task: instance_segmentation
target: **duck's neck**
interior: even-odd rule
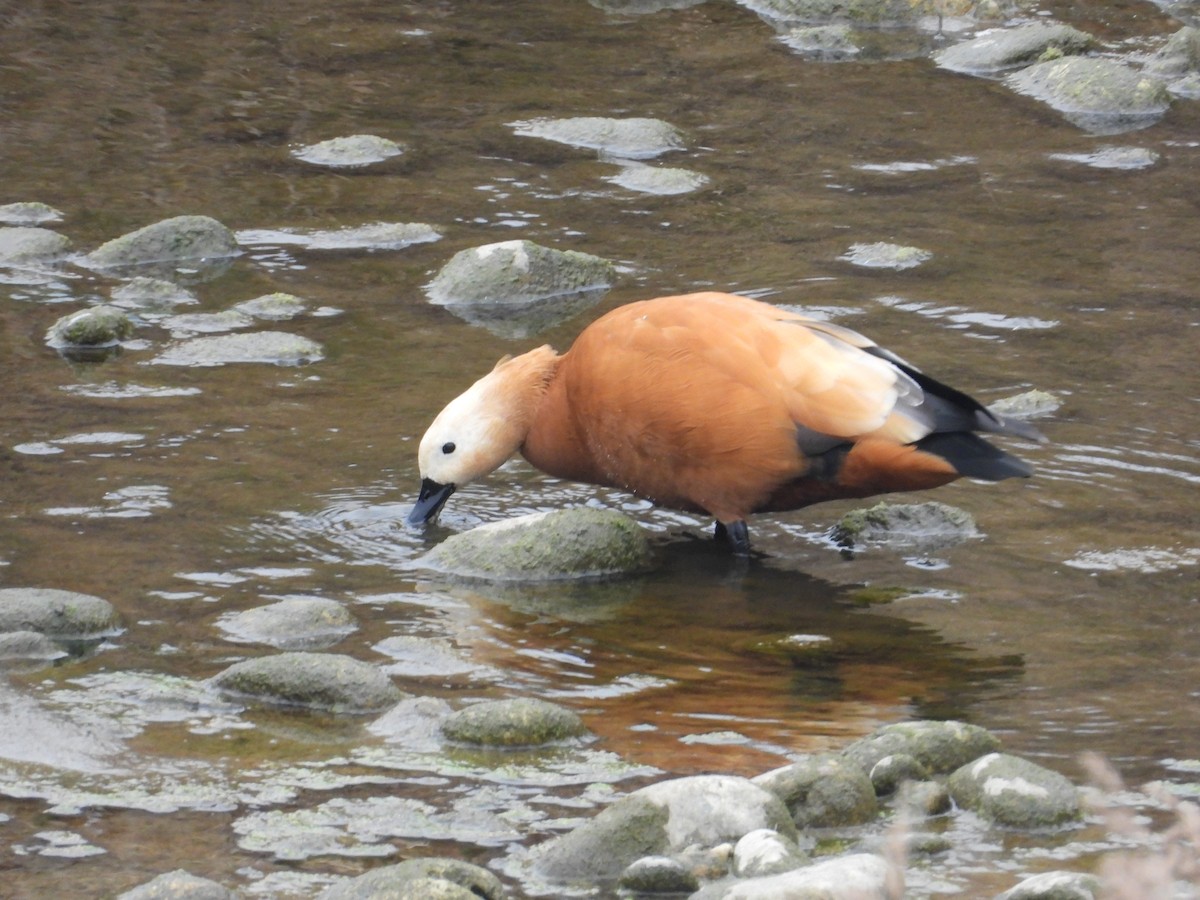
[[[560,478],[597,484],[605,483],[604,477],[594,462],[570,402],[571,359],[569,353],[559,359],[555,372],[546,389],[535,412],[526,438],[520,449],[522,454],[531,465],[546,473]]]

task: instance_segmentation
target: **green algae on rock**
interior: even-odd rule
[[[583,721],[576,713],[562,706],[533,698],[515,698],[504,700],[483,702],[465,708],[450,716],[442,725],[442,733],[451,740],[468,744],[496,747],[521,747],[538,746],[584,736],[588,733]]]
[[[205,216],[177,216],[147,226],[107,242],[86,257],[85,262],[96,268],[108,268],[152,263],[175,262],[232,257],[239,253],[238,244],[231,230],[213,218]]]
[[[449,537],[418,560],[419,565],[450,575],[469,579],[530,582],[609,577],[644,571],[650,560],[649,542],[643,529],[630,518],[616,511],[581,507],[531,514],[487,524]]]
[[[376,667],[346,655],[303,652],[289,652],[237,662],[211,679],[211,684],[224,693],[275,704],[346,713],[370,713],[382,711],[403,699],[405,695]]]

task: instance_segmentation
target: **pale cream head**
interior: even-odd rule
[[[448,404],[428,428],[420,443],[418,457],[421,477],[443,485],[463,486],[492,472],[517,452],[525,440],[538,404],[556,367],[558,356],[547,345],[515,358],[503,358],[493,370]]]

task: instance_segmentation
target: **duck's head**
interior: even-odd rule
[[[418,456],[421,485],[418,499],[407,519],[410,525],[424,524],[436,519],[444,504],[455,490],[494,471],[518,451],[526,438],[538,405],[557,365],[558,355],[548,346],[543,346],[518,357],[501,359],[494,369],[449,403],[433,421],[420,442]]]

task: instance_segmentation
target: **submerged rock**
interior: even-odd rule
[[[68,655],[62,648],[43,633],[30,630],[0,632],[0,662],[15,661],[35,661],[48,662],[63,658]]]
[[[999,825],[1027,829],[1053,827],[1075,822],[1081,815],[1078,793],[1073,784],[1062,775],[1018,757],[1000,753],[991,753],[961,767],[950,776],[947,784],[954,802]]]
[[[53,231],[37,227],[0,227],[0,266],[22,267],[48,265],[61,261],[70,250],[71,243],[68,238]]]
[[[883,268],[897,270],[904,270],[917,267],[932,258],[933,254],[923,249],[881,242],[867,244],[863,243],[854,244],[839,259],[864,268]]]
[[[833,528],[830,536],[839,546],[854,547],[872,543],[882,543],[905,546],[916,545],[927,548],[949,546],[979,535],[973,517],[964,510],[934,501],[916,504],[897,504],[881,502],[870,508],[853,510],[845,515]]]
[[[336,601],[318,598],[296,597],[222,617],[217,624],[235,641],[263,643],[283,649],[310,649],[329,646],[338,642],[357,628],[354,618],[344,606]]]
[[[794,839],[796,831],[785,807],[775,795],[743,778],[733,776],[703,775],[668,780],[638,790],[618,800],[576,829],[537,847],[533,851],[535,867],[542,876],[554,882],[587,882],[615,879],[633,862],[644,857],[680,852],[693,845],[705,847],[736,840],[757,829],[768,828]]]
[[[831,827],[862,824],[871,821],[878,813],[876,793],[871,781],[862,769],[849,760],[834,754],[805,756],[791,764],[756,777],[752,782],[770,791],[783,801],[798,827]]]
[[[38,202],[15,202],[0,205],[0,223],[25,226],[53,223],[61,221],[63,217],[62,212],[44,203]]]
[[[304,243],[310,250],[398,250],[412,245],[440,240],[442,236],[433,226],[423,223],[375,223],[334,230],[309,232],[305,237]]]
[[[673,195],[691,192],[699,189],[708,183],[709,179],[703,175],[683,168],[659,167],[637,164],[629,164],[623,166],[617,175],[609,177],[605,180],[635,192],[658,195]]]
[[[276,321],[287,320],[296,317],[305,311],[306,305],[303,300],[291,294],[280,292],[275,292],[235,304],[232,310],[257,319]]]
[[[155,223],[107,242],[87,256],[86,263],[97,268],[105,268],[166,262],[182,262],[205,259],[225,258],[237,255],[239,251],[233,232],[215,219],[205,216],[179,216]]]
[[[989,404],[989,410],[1001,416],[1027,419],[1047,415],[1057,410],[1061,405],[1060,399],[1051,393],[1040,390],[1032,390],[1001,399]]]
[[[128,315],[116,307],[100,305],[66,315],[56,321],[47,332],[46,343],[54,348],[81,347],[96,348],[114,346],[133,335],[134,326]]]
[[[368,713],[383,710],[402,700],[405,696],[378,668],[345,655],[301,652],[290,652],[236,663],[212,678],[210,683],[223,692],[270,703],[343,713]]]
[[[627,118],[577,117],[563,119],[543,118],[508,123],[516,135],[541,138],[576,147],[595,150],[603,154],[628,159],[649,159],[684,147],[683,135],[676,127],[662,120],[650,118]]]
[[[643,530],[632,520],[619,512],[584,507],[531,514],[488,524],[449,537],[421,558],[419,564],[453,576],[494,581],[540,581],[605,577],[628,574],[645,569],[650,559],[649,543]]]
[[[98,597],[71,591],[47,588],[17,588],[0,589],[0,632],[32,631],[58,638],[96,638],[117,633],[122,628],[119,616],[111,603]]]
[[[948,47],[934,55],[935,62],[944,69],[973,74],[987,74],[1030,64],[1042,58],[1053,58],[1086,52],[1095,42],[1091,35],[1063,24],[1034,22],[1011,28],[999,28],[986,31],[965,42]]]
[[[191,292],[171,281],[165,279],[143,276],[137,276],[113,290],[111,296],[111,305],[129,309],[158,311],[180,305],[196,304],[198,300]]]
[[[806,58],[830,61],[852,59],[862,52],[850,27],[844,24],[834,24],[792,28],[780,36],[780,41],[798,54]]]
[[[902,753],[916,760],[929,771],[936,774],[947,774],[986,754],[996,751],[1000,746],[1000,740],[982,727],[956,721],[914,721],[886,726],[846,747],[841,753],[868,773],[886,756]]]
[[[405,151],[401,145],[391,140],[374,135],[359,134],[335,138],[298,148],[292,151],[292,156],[307,163],[331,167],[363,167],[401,154]]]
[[[118,895],[116,900],[235,900],[236,894],[214,881],[196,876],[182,869],[178,869],[161,875],[146,883]]]
[[[1064,871],[1043,872],[1025,879],[1015,886],[997,896],[994,900],[1094,900],[1105,895],[1102,890],[1102,881],[1095,875]]]
[[[442,724],[442,732],[449,739],[463,743],[499,747],[515,747],[538,746],[582,736],[588,733],[583,721],[576,713],[562,706],[533,698],[517,698],[506,700],[484,702],[467,707],[454,714]]]
[[[1051,154],[1049,158],[1057,160],[1082,164],[1096,169],[1137,170],[1153,167],[1160,159],[1160,154],[1148,148],[1104,146],[1087,153],[1069,153]]]
[[[1093,133],[1113,134],[1145,127],[1155,123],[1170,106],[1170,95],[1161,80],[1143,74],[1123,63],[1112,59],[1076,56],[1039,62],[1007,77],[1006,82],[1013,89],[1043,102],[1063,113],[1069,121]]]
[[[320,361],[324,356],[322,345],[307,338],[287,333],[269,331],[193,338],[167,347],[162,353],[150,360],[150,364],[203,367],[239,363],[263,363],[284,366],[304,365]]]
[[[378,868],[328,888],[319,895],[318,900],[422,900],[500,900],[506,895],[503,884],[494,874],[480,867],[460,860],[430,857],[409,859],[395,865]]]

